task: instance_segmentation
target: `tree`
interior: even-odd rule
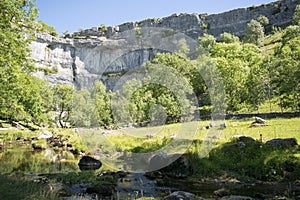
[[[59,36],[58,35],[58,34],[55,28],[54,27],[49,25],[44,22],[40,21],[38,21],[38,29],[36,29],[40,32],[48,33],[49,34],[55,37]]]
[[[199,45],[205,49],[205,50],[209,52],[216,44],[216,39],[213,35],[205,34],[201,37],[199,37],[198,41]]]
[[[25,119],[30,120],[32,113],[28,113],[29,110],[34,110],[34,108],[30,108],[30,105],[35,106],[35,104],[28,104],[30,100],[25,98],[30,97],[23,94],[29,94],[31,90],[34,93],[39,93],[33,89],[28,73],[34,69],[31,58],[29,60],[30,52],[29,44],[34,38],[32,37],[36,26],[35,20],[37,16],[37,10],[34,6],[33,1],[27,0],[1,0],[0,7],[0,94],[1,92],[0,101],[0,117],[19,120]]]
[[[251,20],[247,25],[246,34],[244,38],[244,42],[248,43],[252,43],[258,46],[261,46],[263,44],[264,40],[264,29],[262,25],[257,21],[255,20]]]
[[[236,36],[232,34],[225,32],[222,34],[220,34],[220,40],[225,43],[234,43],[239,42],[239,37]]]
[[[293,20],[295,25],[299,25],[300,27],[300,4],[298,4],[295,9],[294,16],[293,15]]]
[[[189,81],[189,83],[193,88],[193,92],[197,95],[199,102],[203,95],[206,91],[206,86],[199,69],[198,66],[200,65],[195,64],[185,56],[183,58],[180,53],[179,56],[175,54],[165,53],[158,53],[154,59],[153,58],[153,63],[161,64],[172,68],[176,70]],[[184,49],[179,52],[185,52],[185,54],[188,53],[188,48],[183,45]]]
[[[56,119],[61,127],[66,127],[66,122],[69,122],[73,106],[73,96],[75,91],[72,86],[66,85],[63,85],[58,84],[53,87],[54,92],[54,111],[58,112],[57,113]]]
[[[223,43],[218,43],[211,51],[211,55],[214,59],[221,74],[225,88],[226,92],[226,100],[228,107],[228,111],[237,111],[243,107],[248,105],[256,107],[260,103],[264,96],[261,92],[264,88],[263,84],[263,80],[259,79],[261,76],[260,65],[262,61],[258,47],[252,44],[247,44],[233,43],[229,44]],[[262,96],[254,96],[258,94]]]
[[[274,58],[270,72],[272,75],[272,84],[275,88],[277,94],[280,98],[280,105],[285,108],[290,108],[296,111],[300,111],[300,86],[299,82],[300,76],[300,30],[300,26],[294,26],[290,26],[285,29],[282,38],[282,43],[275,52]]]
[[[29,115],[29,117],[27,121],[31,121],[37,124],[44,123],[49,123],[50,121],[50,116],[47,114],[53,110],[53,92],[50,87],[48,82],[46,82],[46,81],[33,76],[27,76],[27,83],[23,84],[28,86],[28,87],[22,95],[23,103],[25,110]]]
[[[113,122],[112,117],[111,107],[110,94],[106,92],[106,88],[104,84],[100,81],[96,81],[92,89],[92,98],[94,101],[94,102],[96,117],[99,126],[109,125]]]
[[[82,90],[74,92],[72,104],[73,104],[71,113],[70,120],[74,126],[79,127],[96,127],[98,124],[95,109],[95,105],[93,99],[91,98],[91,94],[88,90],[84,89],[82,89]]]
[[[264,27],[269,24],[269,20],[266,16],[260,15],[259,15],[257,19],[258,22]]]
[[[124,104],[128,108],[122,113],[126,113],[121,116],[117,113],[119,119],[124,120],[124,122],[131,122],[141,124],[148,123],[155,124],[159,124],[159,121],[169,123],[179,122],[181,120],[191,116],[192,112],[192,103],[189,98],[191,95],[193,90],[187,78],[184,77],[184,73],[189,69],[186,69],[179,64],[183,64],[188,67],[185,59],[178,56],[179,55],[163,54],[158,54],[152,63],[147,63],[145,67],[145,73],[147,75],[140,80],[133,79],[126,82],[123,86],[123,95],[117,99],[119,102],[116,110],[122,110]],[[114,104],[118,101],[113,101]]]
[[[107,31],[107,26],[105,24],[101,24],[98,30],[103,33]]]
[[[189,46],[187,44],[185,39],[183,38],[179,40],[178,51],[175,53],[177,53],[182,57],[187,58],[188,55],[190,51]]]

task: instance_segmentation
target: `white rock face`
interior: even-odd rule
[[[37,62],[36,66],[40,68],[58,72],[58,74],[45,74],[44,72],[40,71],[35,74],[37,77],[44,79],[53,83],[67,84],[72,85],[73,83],[73,71],[72,67],[74,61],[72,57],[72,50],[68,49],[64,50],[64,45],[59,45],[54,48],[50,46],[48,42],[38,42],[36,41],[31,43],[30,47],[32,51],[32,58],[36,60]]]
[[[37,67],[50,70],[57,73],[46,73],[42,71],[35,73],[36,76],[54,83],[73,85],[77,88],[91,88],[95,80],[102,80],[108,88],[112,90],[115,83],[118,79],[118,75],[111,76],[111,74],[121,74],[141,67],[144,63],[153,59],[158,52],[173,52],[179,49],[179,40],[184,38],[192,49],[195,49],[197,42],[183,34],[175,32],[172,30],[152,28],[143,30],[143,39],[136,38],[136,30],[130,30],[118,35],[114,38],[108,39],[99,38],[89,39],[69,39],[57,38],[47,35],[37,34],[38,40],[31,43],[32,54],[32,58],[37,61]]]
[[[138,22],[125,23],[118,26],[107,27],[107,31],[103,32],[97,27],[74,33],[65,38],[56,38],[49,35],[41,34],[37,34],[37,41],[31,43],[32,56],[37,62],[37,66],[49,72],[38,71],[35,75],[52,83],[56,83],[73,85],[77,88],[90,88],[93,84],[95,80],[102,80],[108,89],[112,90],[120,75],[121,74],[140,67],[144,63],[153,59],[158,52],[173,52],[178,50],[179,41],[184,37],[192,52],[196,47],[198,37],[206,33],[211,34],[218,38],[221,33],[228,32],[241,37],[245,34],[245,30],[248,22],[252,19],[256,19],[260,15],[264,15],[269,19],[270,23],[265,29],[270,29],[273,25],[278,26],[285,26],[291,23],[296,5],[300,3],[300,0],[284,0],[256,7],[238,9],[224,13],[211,15],[203,14],[175,14],[171,16],[160,19],[148,19]]]

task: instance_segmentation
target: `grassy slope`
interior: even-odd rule
[[[219,143],[229,142],[233,135],[241,135],[253,137],[255,139],[260,139],[260,135],[261,133],[264,141],[269,140],[275,138],[287,138],[294,137],[300,142],[300,118],[284,119],[279,118],[275,119],[271,119],[267,121],[268,126],[263,127],[249,128],[254,119],[250,118],[249,119],[231,120],[226,120],[227,128],[223,130],[218,132],[220,135]],[[211,130],[201,129],[209,124],[209,121],[202,121],[198,122],[191,122],[184,125],[182,124],[174,124],[166,125],[158,127],[152,127],[133,129],[129,129],[123,130],[124,135],[125,133],[129,137],[109,137],[112,142],[118,143],[125,148],[126,144],[126,140],[131,136],[136,138],[143,137],[143,140],[136,139],[135,144],[131,144],[132,141],[128,143],[135,146],[143,145],[142,144],[145,140],[146,134],[152,134],[156,137],[148,139],[149,141],[153,140],[153,141],[157,138],[169,137],[173,134],[177,134],[177,137],[184,139],[196,139],[203,140]],[[184,130],[181,129],[183,125],[184,126]]]

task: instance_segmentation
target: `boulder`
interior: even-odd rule
[[[17,122],[14,122],[13,120],[12,124],[13,126],[20,130],[25,130],[25,129],[22,125]]]
[[[293,147],[297,145],[298,145],[296,138],[275,138],[277,139],[273,139],[266,142],[266,144],[271,146],[276,147],[284,148]]]
[[[109,196],[113,195],[114,191],[114,187],[116,186],[112,185],[108,184],[108,185],[97,184],[87,188],[86,191],[89,194],[98,194],[102,196]]]
[[[53,135],[50,131],[46,130],[43,130],[37,138],[38,139],[48,139],[53,137]]]
[[[220,189],[219,189],[213,192],[214,195],[218,197],[222,197],[230,195],[230,191],[228,189],[222,188]]]
[[[209,129],[216,127],[218,130],[222,130],[226,128],[227,126],[225,122],[223,123],[217,124],[214,122],[210,122],[210,124],[204,128]]]
[[[250,127],[259,127],[268,126],[267,121],[259,117],[254,117],[255,121],[252,123]]]
[[[255,200],[251,197],[243,196],[231,195],[230,196],[222,197],[221,200]]]
[[[0,139],[0,150],[2,150],[4,146],[4,143],[2,139]]]
[[[247,146],[247,145],[251,144],[256,143],[256,140],[251,137],[239,135],[235,135],[237,136],[232,136],[233,139],[236,140],[236,145],[240,148],[246,148]]]
[[[190,169],[186,154],[180,155],[182,154],[169,154],[161,153],[154,156],[150,159],[149,167],[149,171],[157,171],[161,172],[162,176],[166,176],[180,178],[185,177],[190,173]]]
[[[222,130],[226,128],[227,126],[225,122],[223,123],[221,123],[218,128],[218,130]]]
[[[253,117],[255,118],[255,122],[253,123],[264,124],[267,122],[267,121],[259,117]]]
[[[81,171],[82,170],[94,170],[99,169],[102,165],[101,161],[98,160],[89,156],[83,156],[80,160],[78,164]]]
[[[268,124],[264,124],[258,123],[253,122],[250,126],[250,128],[261,127],[270,126]]]
[[[200,197],[197,196],[191,193],[182,191],[177,191],[175,192],[174,192],[167,196],[162,199],[165,200],[204,200],[204,198]]]
[[[209,127],[212,128],[216,126],[214,122],[210,122]]]
[[[239,142],[250,143],[256,142],[256,140],[251,137],[247,136],[239,136],[238,139]]]
[[[40,141],[35,141],[31,143],[33,149],[38,150],[45,150],[47,148],[47,144],[45,140],[38,140]]]

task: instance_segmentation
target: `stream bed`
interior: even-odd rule
[[[99,191],[93,190],[95,193],[89,191],[93,186],[92,182],[68,184],[55,183],[51,182],[51,186],[54,191],[64,190],[61,199],[135,199],[143,197],[152,197],[160,199],[176,191],[184,191],[189,192],[207,199],[219,199],[223,196],[230,195],[239,195],[248,196],[257,199],[279,199],[283,196],[287,196],[294,200],[300,197],[300,184],[276,183],[277,184],[258,182],[233,182],[229,180],[223,182],[219,180],[197,181],[192,181],[185,178],[179,178],[175,179],[167,178],[161,178],[155,179],[149,178],[144,173],[132,172],[130,173],[126,172],[124,176],[118,177],[114,186],[106,188],[100,187]],[[0,152],[0,174],[8,174],[18,172],[24,173],[28,177],[34,180],[43,180],[49,174],[56,174],[81,173],[78,164],[81,156],[75,155],[69,151],[56,150],[52,148],[47,148],[44,150],[33,150],[30,144],[25,144],[21,145],[12,143],[6,146],[4,150]],[[102,174],[104,169],[100,169],[97,173]],[[105,175],[110,177],[110,174]]]

